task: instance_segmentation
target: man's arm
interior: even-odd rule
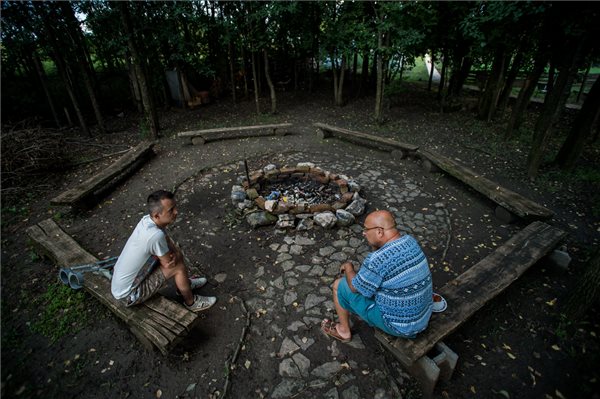
[[[353,293],[357,292],[356,288],[352,285],[352,280],[356,275],[356,273],[353,266],[351,262],[345,262],[345,263],[341,265],[340,269],[341,273],[344,273],[348,286]]]

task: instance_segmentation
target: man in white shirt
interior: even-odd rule
[[[151,194],[147,201],[149,213],[140,220],[126,244],[114,267],[111,290],[114,297],[124,302],[126,306],[132,306],[143,302],[158,292],[170,278],[174,278],[175,284],[179,292],[183,297],[186,306],[189,310],[197,312],[210,308],[216,301],[216,297],[207,297],[193,294],[192,290],[203,286],[206,282],[205,278],[190,279],[188,270],[184,263],[183,254],[166,233],[165,228],[176,220],[177,212],[176,204],[173,193],[162,189]]]

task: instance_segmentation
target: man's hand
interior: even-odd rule
[[[356,275],[353,264],[350,262],[344,262],[340,267],[340,272],[341,274],[345,274],[345,277],[349,287],[352,292],[357,292],[353,285],[352,284],[352,280]]]

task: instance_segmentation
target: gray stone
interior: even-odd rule
[[[237,204],[242,202],[246,199],[246,195],[245,192],[241,191],[243,192],[236,191],[231,193],[231,200],[233,205],[237,205]]]
[[[328,310],[334,310],[335,308],[334,302],[332,300],[328,300],[324,302],[323,301],[323,306]]]
[[[325,257],[330,255],[337,251],[336,250],[334,247],[329,246],[327,247],[320,248],[319,253],[319,255]]]
[[[286,291],[284,295],[284,306],[288,306],[292,304],[297,298],[297,293],[294,291]]]
[[[353,254],[357,251],[354,248],[350,247],[344,247],[343,249],[342,247],[342,252],[351,255]]]
[[[264,209],[269,212],[274,212],[277,207],[278,203],[278,201],[274,200],[266,200],[264,204]]]
[[[359,399],[361,398],[359,389],[357,386],[353,385],[342,392],[342,399]]]
[[[296,266],[295,269],[297,271],[304,273],[308,271],[313,267],[309,265],[298,265],[300,266]]]
[[[297,231],[306,231],[312,229],[314,225],[314,221],[311,217],[310,219],[301,219],[296,228]]]
[[[255,212],[246,216],[246,221],[252,228],[256,228],[260,226],[269,225],[273,224],[277,222],[277,217],[267,212]]]
[[[303,322],[299,321],[295,321],[287,327],[288,330],[296,332],[299,328],[303,327],[306,328],[306,326]]]
[[[285,236],[287,237],[284,237],[284,242],[289,245],[293,244],[294,242],[294,238],[289,236]]]
[[[270,325],[271,329],[276,333],[274,334],[280,335],[282,331],[282,328],[277,325],[276,323],[273,323]]]
[[[333,362],[328,362],[321,365],[312,370],[311,375],[328,380],[341,370],[342,366],[340,362],[336,361],[331,361]]]
[[[323,258],[322,258],[318,256],[313,256],[311,259],[311,263],[314,264],[321,264],[323,262]]]
[[[353,231],[353,232],[357,234],[361,234],[362,232],[362,226],[358,225],[359,224],[355,224],[348,227]]]
[[[307,326],[320,325],[321,321],[323,321],[319,318],[311,317],[304,316],[303,319],[304,322]]]
[[[302,350],[302,351],[306,351],[315,341],[313,338],[305,337],[300,338],[298,335],[293,336],[295,343],[299,345]]]
[[[359,334],[353,334],[352,336],[352,340],[346,345],[348,345],[356,349],[365,349],[365,346]]]
[[[355,216],[359,216],[363,214],[365,210],[366,200],[363,199],[359,197],[359,198],[354,200],[347,206],[345,210]]]
[[[292,259],[292,256],[287,253],[280,253],[277,257],[275,263],[279,263]]]
[[[308,377],[309,373],[310,365],[310,360],[300,353],[297,353],[292,356],[292,358],[296,365],[302,377]]]
[[[315,164],[310,162],[300,162],[295,166],[298,168],[305,168],[303,167],[314,168],[315,166]]]
[[[288,355],[292,354],[300,349],[301,348],[290,339],[286,337],[285,337],[283,341],[279,351],[278,354],[279,357],[284,357]]]
[[[355,192],[359,192],[361,188],[359,184],[355,181],[353,180],[348,180],[348,186],[349,190]]]
[[[342,209],[338,209],[337,211],[336,209],[337,225],[340,226],[349,226],[355,223],[355,218],[353,214],[348,211]]]
[[[281,215],[278,215],[278,220],[276,224],[277,229],[278,228],[286,228],[295,227],[294,215],[283,214],[279,214]]]
[[[292,269],[294,267],[295,263],[295,262],[291,260],[284,261],[286,262],[281,263],[281,266],[284,271],[288,271]]]
[[[227,278],[227,274],[225,273],[218,273],[218,274],[214,276],[214,280],[218,282],[220,284],[224,282]]]
[[[348,255],[342,252],[338,252],[330,256],[330,259],[335,260],[342,262],[344,262],[348,260]]]
[[[304,385],[304,381],[297,379],[283,379],[281,383],[278,384],[273,391],[271,397],[275,399],[284,398],[288,398],[292,396],[298,392]]]
[[[552,265],[558,268],[566,271],[567,270],[572,259],[568,252],[562,250],[556,249],[551,252],[551,253],[547,255],[545,259]]]
[[[388,399],[390,398],[387,394],[385,390],[381,388],[378,388],[375,392],[374,399]]]
[[[302,245],[304,246],[309,245],[313,245],[316,243],[315,240],[299,235],[298,234],[295,238],[295,243],[298,245]]]
[[[310,293],[312,294],[308,294],[308,295],[305,302],[305,308],[306,310],[310,309],[319,304],[327,299],[326,297],[322,296],[318,296],[314,294]]]
[[[319,213],[314,216],[314,221],[322,227],[325,228],[331,228],[336,225],[337,220],[336,216],[331,212],[330,211],[326,211],[326,212]]]
[[[363,241],[357,238],[353,237],[351,237],[349,241],[350,248],[351,247],[356,248],[360,246]]]
[[[280,245],[281,244],[275,243],[270,245],[269,244],[269,248],[273,251],[277,251]]]
[[[276,165],[272,164],[268,164],[262,169],[265,174],[266,174],[271,171],[273,171],[277,169]]]
[[[302,246],[298,245],[292,245],[290,248],[290,254],[295,255],[300,255],[302,252]]]
[[[336,276],[340,274],[340,270],[341,262],[331,262],[327,267],[325,273],[328,276]]]
[[[349,244],[348,243],[346,240],[337,240],[332,243],[332,245],[336,248],[341,248]]]
[[[324,394],[323,398],[328,399],[339,399],[339,395],[337,389],[335,387],[331,389]]]
[[[292,277],[286,279],[286,284],[290,286],[296,286],[300,283],[299,282],[296,278]]]
[[[347,373],[340,375],[336,382],[335,383],[336,386],[341,386],[349,382],[350,381],[357,379],[356,378],[353,374]]]
[[[283,279],[281,276],[276,279],[270,282],[270,284],[274,286],[279,289],[283,290],[285,288],[284,286]]]
[[[246,199],[246,200],[237,203],[237,205],[238,209],[242,210],[245,209],[250,208],[253,206],[253,202],[249,200]]]
[[[300,378],[301,374],[295,362],[291,358],[287,358],[282,361],[279,365],[279,374],[283,377]]]
[[[245,191],[243,187],[239,185],[233,185],[231,189],[231,193],[237,192],[241,192],[245,193]]]
[[[309,275],[314,276],[320,276],[323,274],[324,270],[324,268],[320,266],[316,265],[310,270]]]
[[[281,245],[278,250],[279,253],[287,253],[289,250],[289,246],[286,244],[281,244]]]
[[[320,287],[318,292],[324,295],[329,296],[332,294],[332,290],[328,287]]]
[[[264,274],[264,266],[260,266],[257,270],[257,271],[254,276],[255,277],[257,278],[263,276]]]

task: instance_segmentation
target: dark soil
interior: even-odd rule
[[[566,246],[573,259],[568,271],[558,270],[543,259],[444,341],[460,357],[452,382],[438,385],[435,394],[440,397],[585,398],[599,392],[599,323],[596,308],[574,323],[565,318],[567,300],[576,292],[577,279],[600,238],[599,180],[584,180],[582,172],[598,168],[598,145],[587,150],[576,174],[566,175],[546,165],[535,184],[526,178],[527,137],[508,142],[501,141],[503,121],[488,124],[476,120],[469,109],[441,115],[432,93],[410,86],[404,98],[394,102],[385,124],[378,126],[372,121],[373,98],[353,100],[343,107],[334,107],[328,94],[278,93],[278,115],[257,117],[252,101],[234,105],[225,100],[191,111],[170,110],[160,116],[163,136],[155,148],[158,155],[90,210],[77,212],[48,205],[51,198],[110,164],[117,156],[29,181],[30,186],[19,195],[3,196],[2,233],[2,396],[56,398],[221,397],[226,379],[225,365],[238,345],[246,315],[240,299],[251,314],[251,326],[243,342],[239,358],[229,377],[229,398],[268,397],[281,382],[278,352],[285,334],[312,339],[316,342],[302,353],[311,361],[311,368],[335,359],[346,366],[330,380],[308,379],[309,385],[295,387],[290,395],[298,398],[321,397],[336,386],[342,398],[354,386],[362,397],[419,397],[419,387],[379,345],[368,325],[356,320],[354,333],[360,335],[365,350],[341,344],[335,346],[312,324],[293,333],[286,329],[297,317],[298,309],[263,300],[259,281],[271,282],[283,274],[269,245],[282,242],[286,233],[269,226],[253,230],[236,214],[229,198],[230,188],[244,171],[241,161],[247,158],[250,171],[272,163],[282,166],[300,161],[313,162],[324,169],[354,177],[370,169],[383,172],[377,180],[362,186],[370,211],[388,206],[378,185],[397,185],[410,179],[427,195],[406,205],[412,212],[425,212],[444,202],[452,224],[450,230],[426,232],[419,238],[431,264],[436,289],[472,266],[526,225],[525,221],[506,226],[494,217],[494,204],[446,175],[425,173],[415,159],[395,160],[389,154],[331,139],[319,141],[312,123],[320,122],[385,136],[441,152],[556,212],[550,223],[570,233]],[[209,285],[199,292],[220,298],[216,306],[201,315],[203,320],[189,338],[167,356],[144,349],[124,324],[86,294],[83,322],[73,325],[73,332],[54,341],[30,329],[43,311],[36,301],[57,279],[58,267],[33,255],[27,242],[24,228],[51,216],[72,236],[97,257],[117,256],[138,220],[144,215],[145,196],[159,188],[176,190],[180,217],[170,229],[196,271],[209,277]],[[174,136],[177,132],[202,128],[247,125],[274,122],[293,122],[290,136],[223,141],[194,147]],[[119,150],[140,140],[137,114],[108,121],[113,133],[90,140],[80,139],[77,156],[90,158]],[[341,238],[337,229],[313,228],[306,235],[316,241],[313,252]],[[566,133],[572,115],[564,116],[556,136]],[[311,264],[311,252],[293,257],[297,264]],[[319,286],[298,287],[299,293],[319,292]],[[534,110],[522,131],[529,133],[536,114]],[[559,137],[550,145],[555,152]]]

